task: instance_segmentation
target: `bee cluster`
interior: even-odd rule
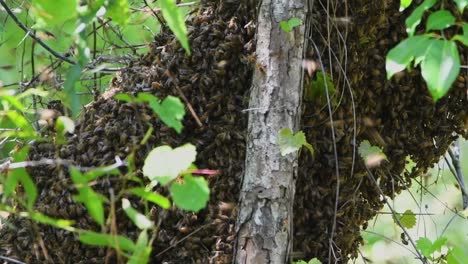
[[[390,81],[386,81],[385,60],[386,53],[406,36],[404,21],[408,14],[398,12],[399,1],[380,1],[358,0],[346,7],[340,1],[336,1],[336,17],[351,17],[350,22],[344,24],[334,23],[332,17],[328,16],[325,9],[326,3],[317,5],[312,37],[319,48],[326,73],[333,72],[338,104],[332,105],[333,123],[330,119],[327,108],[319,104],[305,104],[302,126],[317,153],[313,159],[310,155],[301,155],[299,176],[294,207],[294,250],[299,251],[304,258],[317,257],[326,262],[331,258],[345,264],[348,259],[357,257],[359,246],[364,243],[359,230],[367,228],[367,222],[384,206],[384,201],[374,183],[369,179],[363,162],[356,153],[358,144],[365,139],[382,148],[388,159],[379,166],[371,170],[385,196],[392,197],[411,186],[411,179],[426,172],[446,151],[452,141],[457,138],[456,134],[468,138],[467,123],[468,114],[467,87],[468,76],[466,70],[460,75],[447,96],[435,103],[430,96],[418,68],[400,73]],[[339,197],[336,215],[336,225],[333,230],[336,194],[339,181]],[[408,155],[417,165],[410,171],[405,169]],[[460,48],[461,64],[467,65],[467,51]],[[337,157],[334,153],[331,128],[333,124]],[[333,231],[333,248],[329,255],[330,237]],[[350,83],[351,89],[347,86],[342,69],[346,69],[346,76]],[[328,61],[332,53],[342,61]],[[339,180],[335,169],[336,160],[339,168]],[[331,26],[327,28],[326,18],[331,18]],[[331,39],[327,40],[327,30],[331,30]],[[348,50],[343,52],[344,44]],[[348,63],[344,65],[345,55]]]
[[[36,143],[31,147],[30,160],[38,160],[44,158],[69,160],[78,166],[91,167],[112,164],[116,155],[123,159],[134,153],[138,177],[144,180],[141,170],[145,157],[152,148],[165,144],[175,147],[188,142],[196,145],[198,153],[195,164],[199,167],[218,170],[219,174],[208,177],[211,194],[210,202],[206,208],[198,213],[188,213],[175,208],[164,210],[155,206],[149,209],[151,217],[158,227],[151,258],[154,263],[231,263],[235,235],[236,207],[245,158],[245,132],[247,125],[247,114],[242,112],[248,105],[248,96],[253,68],[249,58],[255,48],[253,39],[255,30],[253,21],[255,8],[247,2],[235,3],[212,1],[202,1],[200,8],[192,13],[187,24],[192,56],[188,56],[168,29],[157,35],[151,46],[151,51],[113,80],[109,91],[96,101],[86,107],[77,125],[75,135],[69,137],[66,144],[59,146],[49,143]],[[10,215],[7,225],[0,232],[0,255],[7,256],[31,263],[116,263],[122,258],[112,251],[84,245],[78,242],[75,234]],[[75,203],[72,198],[76,191],[65,166],[49,165],[28,169],[40,191],[36,205],[37,210],[53,217],[75,220],[78,228],[100,231],[99,227],[92,221],[83,205]],[[141,92],[151,93],[163,99],[166,95],[184,96],[193,109],[193,113],[187,112],[182,133],[178,134],[161,123],[148,106],[117,101],[111,97],[116,93],[127,93],[135,95]],[[121,176],[100,177],[91,187],[110,199],[123,189],[136,184]],[[119,202],[115,201],[116,232],[135,240],[140,232],[123,213]],[[130,196],[133,207],[144,210],[142,201]],[[151,126],[155,130],[144,145],[140,143]],[[160,193],[167,195],[167,190],[159,188]],[[106,208],[106,215],[111,213],[110,208]]]

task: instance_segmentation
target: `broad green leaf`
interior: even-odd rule
[[[126,237],[118,235],[113,235],[98,233],[90,231],[85,231],[79,235],[79,240],[83,243],[94,246],[110,247],[115,249],[127,251],[135,251],[136,247],[133,241],[132,241]]]
[[[184,106],[179,98],[171,96],[167,96],[161,104],[160,101],[157,97],[147,93],[139,93],[137,97],[138,102],[148,102],[150,107],[166,125],[175,129],[179,134],[182,129],[182,124],[181,120],[185,114]]]
[[[316,258],[311,259],[308,263],[309,264],[322,264],[322,262]]]
[[[144,215],[140,213],[132,207],[128,199],[122,199],[122,207],[124,211],[127,215],[132,221],[139,229],[148,229],[153,227],[154,225],[155,224],[151,221]]]
[[[459,12],[462,13],[463,13],[463,11],[468,5],[468,0],[454,0],[454,1],[456,4]]]
[[[115,95],[114,94],[114,98],[117,100],[128,102],[132,102],[135,101],[135,98],[134,98],[128,94],[123,93],[119,93]]]
[[[400,221],[404,228],[410,229],[413,228],[416,224],[416,217],[414,213],[410,210],[406,210],[403,214],[396,214],[396,216]]]
[[[447,264],[466,264],[466,260],[468,259],[468,255],[466,252],[466,250],[464,250],[458,246],[455,246],[448,252],[447,257]]]
[[[290,128],[284,128],[279,131],[279,135],[277,139],[277,143],[280,149],[281,154],[284,156],[290,153],[296,152],[297,151],[303,146],[307,147],[313,156],[314,152],[313,147],[308,143],[307,142],[304,134],[301,130],[294,135],[293,134]]]
[[[406,30],[409,35],[409,36],[413,36],[416,28],[420,23],[423,15],[425,11],[432,7],[438,1],[434,0],[425,0],[422,4],[417,7],[413,12],[406,20],[405,22],[406,26]]]
[[[441,252],[442,246],[446,245],[447,240],[448,239],[444,237],[440,237],[434,241],[432,247],[432,249],[435,253],[436,251]]]
[[[60,144],[65,143],[65,134],[68,133],[73,133],[75,129],[75,125],[73,121],[69,117],[65,116],[60,116],[59,118],[58,116],[55,126],[55,128],[57,132],[57,143]]]
[[[35,212],[31,213],[31,219],[40,223],[54,226],[60,228],[68,230],[70,230],[70,228],[74,223],[74,221],[70,220],[60,219],[56,219],[43,214],[38,212]]]
[[[426,31],[433,30],[442,30],[449,27],[454,25],[456,20],[455,18],[449,11],[445,10],[438,10],[437,12],[431,13],[427,21]]]
[[[80,110],[81,104],[78,96],[75,89],[75,85],[77,81],[79,81],[81,74],[82,67],[81,66],[77,64],[78,65],[73,65],[68,71],[66,75],[66,79],[64,83],[64,89],[63,89],[65,96],[65,104],[70,107],[73,116],[76,117],[78,114]]]
[[[412,1],[413,0],[400,0],[400,6],[399,11],[401,12],[405,10],[405,9],[411,5]]]
[[[142,198],[155,204],[160,206],[165,209],[169,209],[171,205],[170,200],[165,197],[157,193],[153,192],[146,191],[145,188],[133,188],[129,190],[129,192]]]
[[[422,75],[434,100],[436,101],[445,95],[449,90],[456,79],[460,71],[460,58],[456,44],[452,41],[445,40],[431,39],[426,55],[421,64],[421,69]]]
[[[301,25],[301,20],[295,16],[287,21],[281,21],[280,24],[281,29],[286,32],[290,32],[294,29],[293,28],[298,26]]]
[[[138,264],[149,263],[149,259],[151,252],[152,248],[148,246],[148,238],[147,231],[143,230],[140,234],[138,238],[134,253],[132,255],[127,263],[128,264]]]
[[[422,237],[416,241],[416,246],[421,252],[425,257],[431,258],[431,254],[435,251],[432,251],[432,243],[428,238]]]
[[[174,202],[178,208],[185,210],[197,212],[205,207],[209,199],[209,195],[210,193],[207,181],[202,177],[194,177],[188,174],[183,176],[183,180],[181,183],[177,182],[171,183],[170,191]]]
[[[172,96],[168,96],[163,100],[162,104],[158,104],[150,107],[157,113],[160,119],[168,126],[175,129],[179,134],[181,131],[183,126],[181,121],[185,114],[184,106],[180,99],[176,97]]]
[[[414,60],[422,60],[426,52],[427,47],[430,40],[427,36],[418,35],[418,36],[409,37],[401,42],[395,47],[391,49],[387,55],[386,59],[386,63],[387,79],[390,79],[394,74],[403,70]]]
[[[98,224],[103,225],[104,223],[104,209],[103,202],[106,200],[103,196],[95,192],[88,186],[88,182],[85,176],[81,174],[79,170],[75,168],[71,168],[70,173],[72,180],[76,186],[77,192],[78,190],[78,195],[73,196],[73,199],[78,202],[82,202],[87,209],[90,215]]]
[[[167,24],[181,44],[184,49],[189,56],[190,54],[190,49],[187,34],[187,29],[185,23],[183,14],[180,9],[176,5],[175,0],[159,0],[157,3],[160,5],[163,16]]]
[[[463,35],[455,35],[453,39],[453,40],[457,40],[464,44],[466,46],[468,46],[468,24],[464,24],[463,27]]]
[[[181,172],[188,169],[195,160],[197,152],[195,146],[190,144],[186,144],[177,148],[173,149],[169,146],[162,146],[154,149],[148,154],[143,167],[143,174],[151,180],[157,180],[160,184],[164,185],[175,179]]]
[[[130,16],[130,12],[128,0],[110,0],[107,9],[106,15],[112,19],[112,20],[121,25],[125,25],[128,21]]]
[[[59,26],[63,24],[66,20],[74,19],[77,15],[78,0],[53,0],[55,1],[47,0],[32,0],[32,11],[35,17],[37,22],[35,26],[36,28],[51,27],[58,25]]]

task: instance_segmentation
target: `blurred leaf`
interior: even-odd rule
[[[202,177],[194,177],[189,174],[183,176],[183,181],[180,183],[175,181],[170,187],[170,191],[174,202],[178,208],[185,210],[197,212],[205,207],[209,198],[210,193],[207,181]]]
[[[295,16],[287,21],[281,21],[280,24],[281,29],[286,32],[290,32],[294,29],[293,28],[298,26],[301,25],[301,20]]]
[[[148,102],[150,107],[159,117],[166,125],[175,129],[179,134],[181,131],[183,126],[181,121],[185,113],[184,105],[182,103],[179,98],[171,96],[167,96],[161,104],[159,99],[153,95],[146,93],[139,93],[137,97],[137,101],[142,102]]]
[[[110,17],[112,20],[121,25],[123,25],[127,24],[128,20],[129,20],[130,12],[128,0],[110,0],[108,5],[107,7],[107,11],[106,15]]]
[[[60,228],[64,229],[68,229],[73,225],[74,221],[62,219],[56,219],[43,214],[39,212],[35,212],[31,213],[31,219],[40,223],[54,226]]]
[[[143,167],[143,174],[151,180],[157,180],[160,184],[164,185],[175,179],[181,172],[189,168],[189,167],[195,160],[197,152],[195,146],[188,144],[183,145],[183,146],[173,149],[169,146],[163,146],[155,148],[148,154]]]
[[[459,74],[460,70],[460,58],[456,44],[452,41],[445,40],[431,39],[424,59],[421,64],[421,69],[422,75],[434,100],[436,101],[445,95],[449,90]]]
[[[146,188],[133,188],[129,190],[129,192],[142,198],[155,204],[160,206],[165,209],[166,209],[170,208],[171,204],[169,200],[165,197],[157,193],[153,192],[149,192],[144,189]]]
[[[147,231],[143,230],[140,234],[138,238],[134,253],[132,255],[127,263],[128,264],[138,264],[149,263],[149,259],[151,252],[152,248],[148,245],[148,238]]]
[[[416,215],[411,211],[413,210],[407,210],[402,214],[398,214],[397,212],[396,216],[400,221],[404,228],[410,229],[413,228],[416,224]]]
[[[386,155],[383,153],[382,149],[377,146],[372,146],[368,140],[363,140],[360,144],[358,150],[359,155],[362,157],[367,167],[371,168],[379,166],[381,162],[382,161],[387,159]]]
[[[35,26],[36,28],[51,27],[63,24],[65,21],[76,18],[77,14],[78,0],[53,0],[55,1],[47,0],[32,0],[32,11],[35,17],[37,22]]]
[[[462,13],[463,13],[463,11],[468,5],[468,0],[454,0],[454,1],[456,4],[459,12]]]
[[[420,61],[424,56],[426,52],[430,38],[422,35],[417,36],[409,37],[400,42],[397,46],[391,49],[387,55],[386,59],[386,63],[387,79],[389,79],[396,73],[404,70],[414,60]]]
[[[66,79],[64,83],[64,89],[63,89],[65,97],[65,103],[71,110],[73,117],[76,117],[80,111],[81,105],[80,101],[75,89],[75,85],[77,81],[79,81],[81,74],[82,67],[79,65],[73,65],[68,71],[66,75]]]
[[[284,128],[279,131],[279,135],[277,139],[277,143],[280,149],[281,154],[284,156],[290,153],[296,152],[297,151],[303,146],[307,147],[313,156],[314,150],[312,146],[308,143],[307,142],[304,134],[301,130],[294,135],[293,134],[290,128]]]
[[[7,109],[9,109],[5,107],[5,103],[7,102],[17,110],[23,112],[26,110],[26,109],[22,103],[18,100],[17,96],[10,95],[6,93],[3,92],[5,91],[0,91],[0,99],[2,102],[3,106]]]
[[[25,117],[16,111],[12,110],[10,110],[3,113],[6,114],[6,115],[16,127],[16,128],[20,130],[14,130],[5,132],[1,134],[0,133],[0,138],[9,136],[22,138],[27,139],[34,139],[39,137],[35,130],[32,126],[26,119]]]
[[[463,27],[463,35],[455,35],[453,38],[453,40],[457,40],[464,44],[466,46],[468,46],[468,24],[464,24]]]
[[[189,56],[190,54],[190,49],[187,34],[187,30],[182,12],[176,5],[175,0],[159,0],[157,3],[160,5],[163,16],[167,24],[181,44],[184,49]]]
[[[98,224],[103,225],[104,223],[104,210],[103,203],[105,199],[101,194],[96,193],[87,185],[88,183],[87,179],[81,173],[78,169],[74,168],[70,168],[70,174],[78,192],[78,194],[73,197],[76,202],[82,202],[87,209],[90,215]]]
[[[68,133],[73,133],[75,128],[75,125],[73,121],[68,117],[64,116],[60,116],[59,118],[58,116],[55,126],[55,128],[57,132],[57,142],[55,142],[59,144],[63,144],[66,142],[65,138],[65,134]]]
[[[120,173],[119,169],[114,166],[115,165],[111,165],[109,166],[105,166],[94,168],[93,169],[88,171],[83,175],[85,178],[87,182],[93,181],[94,180],[99,177],[106,175],[119,175]]]
[[[409,36],[413,36],[417,26],[420,24],[422,16],[423,16],[424,12],[433,6],[438,1],[434,0],[426,0],[421,4],[419,5],[405,21],[406,25],[406,30]]]
[[[309,264],[322,264],[322,262],[316,258],[311,259],[308,263]]]
[[[426,28],[427,31],[432,30],[442,30],[449,27],[454,25],[456,20],[455,18],[449,11],[445,10],[439,10],[429,15]]]
[[[330,98],[332,98],[335,93],[335,87],[333,82],[329,74],[328,74],[320,71],[316,73],[309,86],[305,87],[305,99],[308,101],[320,100],[318,101],[325,106],[327,103],[327,88],[328,92]],[[336,104],[336,102],[332,102],[332,106]]]
[[[154,223],[151,221],[144,215],[140,213],[132,207],[128,199],[122,199],[122,207],[126,214],[139,229],[148,229],[153,227]]]
[[[90,231],[85,231],[79,235],[79,240],[83,243],[94,246],[100,246],[105,247],[107,246],[115,249],[127,251],[135,251],[136,247],[133,241],[123,236],[117,235],[113,235],[98,233]]]
[[[119,100],[127,102],[134,102],[135,98],[134,98],[128,94],[123,93],[119,93],[115,95],[114,94],[114,98],[117,100]]]
[[[416,241],[416,246],[421,252],[424,256],[430,259],[432,259],[432,254],[437,251],[441,252],[441,248],[447,241],[447,239],[443,237],[438,238],[433,244],[428,238],[422,237]]]
[[[466,264],[466,260],[468,259],[468,254],[466,253],[466,249],[464,250],[458,246],[455,246],[448,252],[447,257],[447,263],[450,264]]]
[[[413,0],[400,0],[400,6],[399,11],[401,12],[405,10],[405,9],[411,5],[412,1]]]

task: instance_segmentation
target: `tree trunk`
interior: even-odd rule
[[[307,5],[302,0],[288,1],[278,1],[264,0],[261,5],[258,13],[257,44],[256,48],[257,64],[253,79],[249,108],[249,117],[245,173],[240,196],[240,210],[237,223],[237,249],[235,259],[236,263],[285,263],[291,249],[293,208],[292,208],[297,170],[298,152],[282,157],[275,141],[279,130],[283,128],[291,128],[294,132],[299,128],[302,91],[302,77],[301,62],[303,55],[305,27],[303,23],[288,33],[283,31],[280,27],[280,22],[296,17],[304,22]]]

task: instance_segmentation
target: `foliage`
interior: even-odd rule
[[[417,6],[406,20],[406,29],[409,37],[402,41],[387,54],[386,62],[387,78],[390,79],[394,74],[412,66],[416,66],[420,65],[422,75],[435,102],[446,95],[459,74],[460,70],[460,57],[457,46],[456,41],[458,41],[463,45],[468,46],[468,27],[465,21],[457,22],[455,17],[450,11],[443,9],[430,13],[426,23],[425,32],[419,35],[415,35],[416,29],[420,23],[426,11],[433,7],[438,2],[435,0],[426,0]],[[447,39],[444,33],[438,34],[433,31],[442,31],[451,27],[460,27],[463,31],[463,35],[457,34],[450,39]],[[467,5],[468,1],[464,0],[454,1],[457,6],[461,14]],[[406,0],[400,0],[400,9],[402,11],[409,7],[412,1]]]
[[[293,135],[292,130],[288,128],[284,128],[279,131],[278,139],[277,137],[277,143],[280,149],[281,155],[285,156],[286,155],[297,151],[303,146],[304,146],[309,150],[312,155],[314,154],[314,150],[312,146],[306,140],[305,135],[303,131],[300,131]]]
[[[311,259],[309,262],[307,262],[302,260],[294,262],[294,264],[321,264],[322,262],[316,258]]]
[[[294,17],[286,21],[281,21],[280,24],[281,29],[286,32],[290,32],[296,27],[302,24],[301,20],[298,18]]]

